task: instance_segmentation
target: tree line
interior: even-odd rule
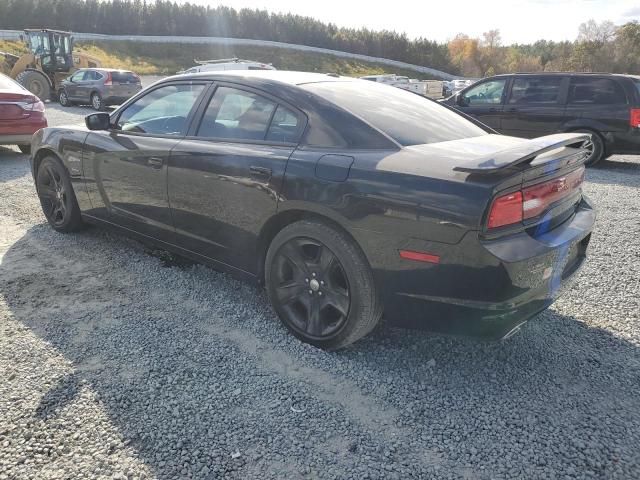
[[[634,21],[621,26],[608,22],[597,23],[593,20],[582,25],[575,41],[556,42],[541,40],[532,44],[502,46],[499,30],[491,30],[478,39],[460,33],[446,44],[422,38],[410,39],[406,34],[393,31],[345,28],[300,15],[273,13],[258,9],[236,9],[224,6],[211,7],[164,0],[147,1],[143,0],[0,0],[0,29],[21,29],[31,27],[43,27],[81,32],[111,34],[236,37],[299,44],[392,59],[471,77],[519,71],[526,72],[562,70],[640,73],[640,24]]]
[[[553,71],[601,72],[640,74],[640,23],[633,21],[618,27],[609,21],[597,22],[591,20],[580,25],[577,40],[559,42],[540,40],[532,44],[522,45],[502,46],[499,30],[492,30],[483,34],[481,38],[471,38],[463,34],[458,35],[448,43],[450,59],[457,71],[466,76],[479,77],[503,73]]]

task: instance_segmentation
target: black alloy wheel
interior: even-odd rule
[[[53,157],[45,157],[39,166],[36,178],[36,188],[45,217],[51,226],[58,231],[63,232],[76,231],[82,226],[82,222],[79,209],[67,171],[58,159]]]
[[[371,270],[360,248],[343,232],[319,220],[302,220],[287,226],[275,236],[268,250],[265,263],[265,274],[266,286],[271,302],[284,325],[297,337],[306,342],[325,349],[335,350],[354,342],[368,333],[376,326],[382,314]]]
[[[275,292],[279,303],[284,311],[289,324],[310,338],[321,339],[330,336],[344,326],[348,316],[351,302],[349,284],[342,265],[330,249],[318,241],[308,238],[297,237],[290,240],[280,248],[274,259]]]

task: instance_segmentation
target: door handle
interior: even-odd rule
[[[249,169],[252,176],[257,177],[263,178],[270,179],[272,175],[272,170],[269,168],[264,167],[250,166]]]
[[[496,112],[497,110],[496,108],[492,107],[490,109],[489,107],[489,112]]]
[[[161,168],[164,162],[162,158],[156,157],[149,157],[147,163],[154,168]]]

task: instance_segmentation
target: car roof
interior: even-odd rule
[[[623,77],[628,77],[635,78],[635,76],[627,74],[614,73],[602,72],[516,72],[518,73],[501,74],[485,78],[498,78],[502,77],[523,76],[600,76]]]
[[[358,81],[359,80],[350,77],[346,77],[331,73],[326,74],[295,71],[271,70],[228,70],[224,71],[207,71],[182,74],[169,77],[162,80],[161,82],[177,80],[218,80],[239,81],[247,85],[255,84],[264,86],[269,84],[276,85],[287,85],[296,86],[310,83],[329,82]]]
[[[78,71],[83,70],[81,71],[89,70],[94,71],[115,72],[122,72],[133,73],[132,71],[124,69],[111,68],[95,67],[83,67],[85,68],[78,69]]]

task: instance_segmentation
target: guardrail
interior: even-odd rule
[[[365,55],[310,46],[271,41],[221,37],[185,36],[157,36],[135,35],[111,35],[73,32],[74,38],[78,41],[133,41],[155,43],[175,43],[238,46],[258,46],[297,50],[331,55],[343,58],[353,59],[411,70],[436,77],[445,80],[452,80],[458,77],[442,71],[428,67],[416,65],[394,60],[378,57],[373,57]],[[18,30],[0,30],[0,39],[8,39],[13,40],[18,39],[22,32]]]

